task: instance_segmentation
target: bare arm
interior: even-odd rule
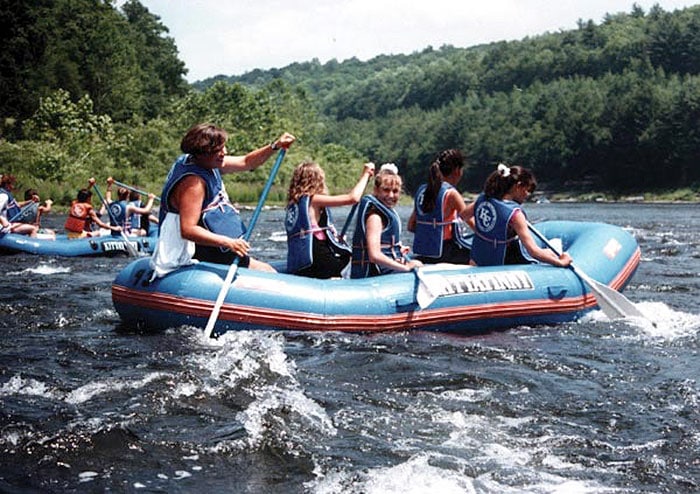
[[[214,233],[199,225],[199,220],[202,212],[201,205],[206,195],[206,190],[204,182],[199,176],[190,175],[183,178],[175,187],[170,196],[171,205],[179,210],[181,234],[183,238],[201,245],[228,248],[240,256],[246,255],[250,247],[244,239],[234,239]]]
[[[365,163],[363,166],[363,171],[356,185],[346,194],[333,195],[321,194],[315,194],[312,199],[312,205],[315,207],[329,207],[349,205],[354,204],[359,202],[365,190],[370,177],[374,174],[374,163]]]
[[[90,209],[90,214],[91,220],[101,228],[108,229],[115,231],[121,231],[121,227],[119,226],[114,226],[109,224],[102,221],[94,210]]]
[[[404,264],[385,255],[381,249],[381,234],[383,227],[382,220],[379,214],[369,214],[366,220],[366,237],[369,260],[373,263],[377,264],[395,271],[404,272],[410,271],[414,268],[422,266],[422,262],[415,260],[411,260]]]
[[[461,193],[455,189],[451,190],[449,195],[450,207],[454,210],[456,210],[460,218],[464,221],[474,230],[474,203],[467,204],[464,199]]]
[[[410,232],[415,232],[416,226],[416,213],[415,206],[408,220],[407,225],[407,230]]]
[[[259,167],[271,157],[277,151],[272,147],[288,149],[296,139],[293,135],[285,132],[271,145],[267,145],[252,151],[244,155],[234,156],[228,155],[224,157],[224,162],[220,170],[221,173],[229,173],[253,170]]]
[[[107,181],[107,185],[105,195],[105,200],[107,204],[111,204],[112,200],[112,185],[114,181],[112,177],[108,177]],[[101,214],[103,214],[102,212],[101,210]]]
[[[565,252],[558,256],[550,250],[539,247],[534,240],[527,226],[527,220],[522,212],[518,212],[511,220],[511,225],[518,235],[521,242],[531,256],[539,261],[561,267],[565,267],[571,264],[572,260],[571,256]]]
[[[153,207],[154,198],[156,197],[151,192],[148,196],[149,198],[147,203],[144,207],[139,207],[132,204],[127,205],[127,216],[130,216],[132,214],[150,214]]]
[[[44,214],[48,213],[52,210],[52,206],[53,202],[51,199],[48,199],[44,201],[44,205],[43,206],[39,206],[39,212],[40,214]]]

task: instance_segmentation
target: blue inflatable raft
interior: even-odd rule
[[[26,253],[40,255],[46,255],[70,257],[83,256],[105,256],[128,255],[127,248],[124,239],[120,236],[105,236],[86,238],[70,239],[64,234],[57,234],[55,239],[43,238],[32,238],[26,235],[7,233],[9,234],[0,234],[0,252],[7,253]],[[134,236],[127,237],[130,243],[138,252],[148,254],[152,253],[157,242],[157,228],[152,228],[149,236],[140,237]]]
[[[215,335],[231,330],[305,330],[366,332],[417,330],[469,333],[521,325],[551,324],[571,321],[596,308],[597,302],[587,285],[570,269],[538,264],[491,267],[475,267],[448,265],[425,266],[420,281],[416,273],[399,273],[364,279],[317,280],[281,273],[268,273],[240,268],[226,296],[214,329]],[[184,325],[205,328],[229,266],[200,263],[180,269],[152,282],[148,258],[133,261],[117,276],[112,287],[113,303],[125,326],[145,330],[157,330]],[[538,228],[548,239],[561,239],[563,248],[572,255],[578,268],[593,279],[621,292],[633,275],[640,261],[640,250],[633,236],[621,228],[606,224],[559,221],[538,223]],[[437,295],[426,308],[418,300],[422,284],[427,284]]]

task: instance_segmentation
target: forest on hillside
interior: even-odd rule
[[[467,48],[431,47],[409,55],[382,55],[368,61],[299,62],[280,69],[255,71],[239,76],[219,76],[190,85],[185,80],[186,68],[165,25],[137,0],[129,0],[118,10],[112,0],[0,0],[0,22],[11,28],[2,31],[0,97],[0,173],[14,173],[22,186],[38,188],[65,205],[91,175],[101,180],[109,176],[157,192],[179,149],[179,140],[190,125],[208,120],[230,131],[229,151],[238,154],[260,146],[287,129],[298,136],[271,194],[271,200],[284,201],[292,164],[310,158],[324,165],[332,191],[350,187],[359,175],[363,160],[398,163],[409,193],[423,180],[430,160],[441,148],[460,147],[470,159],[462,188],[476,192],[496,163],[501,161],[531,167],[549,191],[602,192],[612,195],[673,190],[683,199],[700,191],[700,24],[700,6],[667,13],[657,6],[646,12],[634,5],[629,13],[609,15],[599,24],[581,20],[576,29]],[[228,178],[232,198],[244,202],[256,201],[270,165],[254,172]]]
[[[328,122],[323,140],[403,164],[411,188],[424,179],[424,167],[439,149],[459,146],[470,158],[471,167],[463,181],[478,188],[495,164],[502,161],[530,166],[550,187],[623,192],[699,187],[700,176],[700,6],[668,13],[656,5],[647,13],[635,5],[629,14],[607,15],[601,24],[580,20],[576,29],[508,42],[500,42],[463,49],[447,46],[426,49],[413,55],[381,56],[364,63],[354,60],[321,64],[317,61],[294,64],[278,70],[256,71],[222,80],[256,87],[278,77],[307,90]],[[201,88],[212,80],[199,82]]]

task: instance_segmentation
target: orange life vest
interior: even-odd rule
[[[93,208],[89,203],[79,202],[75,199],[71,204],[69,214],[63,227],[68,231],[78,233],[85,231],[91,231],[91,226],[92,222],[90,213]]]

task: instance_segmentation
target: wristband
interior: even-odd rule
[[[277,145],[277,141],[272,141],[269,145],[272,150],[274,151],[279,149],[279,146]]]

